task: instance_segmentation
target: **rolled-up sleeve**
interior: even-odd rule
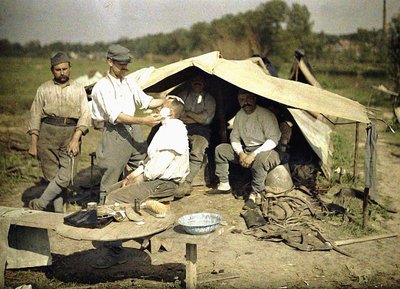
[[[86,93],[83,87],[82,87],[79,92],[81,101],[80,110],[81,113],[77,124],[77,129],[81,130],[84,135],[88,132],[89,127],[91,123],[91,116],[88,102],[87,98]]]
[[[97,121],[106,121],[115,124],[115,121],[121,112],[121,110],[118,106],[113,96],[115,91],[105,86],[101,87],[102,83],[100,83],[94,87],[92,93],[91,114],[93,119]]]
[[[143,92],[143,91],[136,82],[130,79],[128,81],[133,94],[135,105],[139,108],[143,110],[148,109],[149,106],[151,101],[153,100],[153,97]]]
[[[239,155],[239,153],[243,151],[243,148],[241,144],[241,141],[239,129],[239,119],[237,115],[236,116],[233,124],[233,128],[230,137],[231,144],[234,151]]]
[[[30,112],[31,116],[28,127],[28,133],[30,134],[34,134],[39,135],[40,131],[41,117],[42,119],[43,111],[43,90],[40,86],[37,90],[34,100],[31,106]]]
[[[205,118],[205,124],[207,125],[211,123],[215,115],[216,107],[216,103],[215,99],[212,95],[208,94],[205,100],[205,112],[204,110]]]

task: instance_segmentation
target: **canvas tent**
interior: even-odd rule
[[[148,93],[160,93],[171,90],[189,79],[198,69],[213,77],[215,83],[223,83],[228,85],[210,85],[217,90],[213,93],[217,100],[217,118],[222,116],[218,112],[218,106],[224,108],[226,119],[234,115],[235,93],[239,87],[265,98],[286,106],[295,119],[307,118],[311,115],[323,115],[340,118],[363,123],[369,123],[366,108],[359,103],[323,89],[298,82],[278,78],[270,76],[260,57],[243,60],[229,60],[222,58],[219,51],[209,53],[179,61],[153,70],[146,81],[142,84],[142,88]],[[308,127],[303,130],[310,130],[309,134],[320,135],[318,126],[312,128]],[[319,143],[314,143],[315,150],[320,147]],[[323,156],[316,153],[324,164]],[[313,140],[318,141],[319,137]]]
[[[322,164],[321,167],[324,173],[328,177],[330,177],[332,173],[333,159],[333,145],[331,139],[331,134],[333,130],[333,124],[326,118],[321,116],[321,114],[310,114],[305,111],[296,109],[291,109],[292,114],[299,126],[307,141],[321,160]],[[321,88],[320,84],[317,80],[313,71],[307,59],[303,50],[297,49],[294,54],[294,60],[289,75],[289,79],[295,81],[300,82]]]

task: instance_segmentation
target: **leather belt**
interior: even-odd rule
[[[76,126],[78,121],[77,119],[73,118],[67,118],[55,116],[48,116],[44,118],[43,117],[41,121],[47,124],[58,126]]]

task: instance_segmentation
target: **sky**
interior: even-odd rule
[[[47,44],[58,41],[75,43],[79,42],[91,44],[97,41],[113,42],[123,37],[132,38],[158,33],[167,33],[179,28],[189,28],[198,21],[210,22],[227,14],[235,14],[254,9],[269,0],[56,0],[0,0],[0,38],[5,38],[12,42],[26,43],[33,40],[39,40],[41,44]],[[314,23],[314,32],[324,31],[329,34],[342,34],[356,32],[358,28],[370,29],[374,28],[378,29],[382,27],[382,21],[383,0],[285,0],[290,7],[293,3],[306,5],[311,14],[311,19]],[[389,23],[392,16],[400,12],[400,0],[387,0],[387,18]]]

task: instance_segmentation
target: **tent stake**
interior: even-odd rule
[[[354,184],[357,180],[358,171],[357,166],[358,155],[359,139],[359,122],[357,122],[355,128],[355,143],[354,154],[353,171],[353,182]]]
[[[367,224],[368,214],[368,202],[369,188],[367,187],[366,186],[364,190],[363,201],[363,214],[362,227],[364,230]]]

